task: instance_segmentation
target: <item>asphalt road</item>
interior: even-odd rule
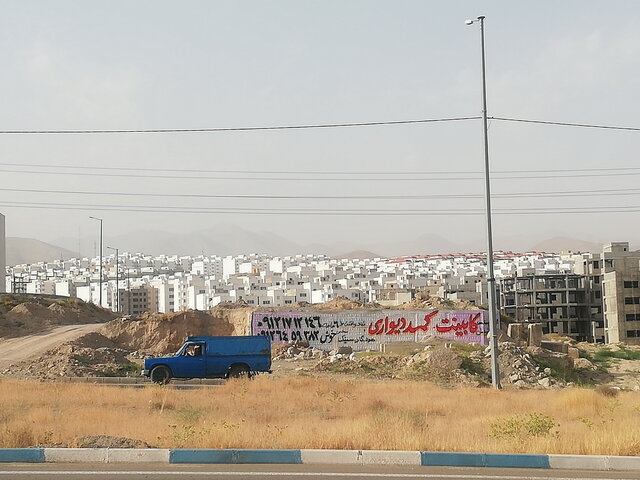
[[[615,480],[640,478],[640,472],[619,472],[519,469],[399,466],[349,466],[327,465],[203,465],[131,464],[0,464],[0,479],[25,480],[63,479],[84,480],[109,479],[114,478],[120,480],[178,480],[237,480],[241,479],[260,480],[273,479],[294,480],[314,479],[327,480],[490,480],[494,479],[515,480]]]

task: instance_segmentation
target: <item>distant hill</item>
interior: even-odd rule
[[[184,233],[178,230],[172,232],[164,231],[140,231],[119,235],[113,235],[105,234],[104,245],[112,245],[119,248],[120,252],[139,253],[154,255],[168,254],[173,255],[217,255],[221,256],[257,253],[275,255],[289,255],[301,253],[315,253],[307,251],[300,245],[272,232],[260,232],[250,231],[236,226],[223,224],[215,228],[210,228],[191,233]],[[73,249],[73,245],[83,244],[82,256],[95,256],[95,237],[90,238],[58,238],[53,242]]]
[[[366,259],[383,258],[385,257],[369,251],[363,250],[358,250],[338,255],[332,256],[337,259]]]
[[[21,264],[26,264],[42,262],[49,262],[61,258],[65,260],[76,257],[78,253],[31,238],[11,237],[6,237],[6,261],[8,266],[13,266]]]
[[[598,243],[588,242],[583,240],[566,237],[554,237],[540,242],[533,246],[530,250],[535,251],[542,251],[552,253],[559,253],[565,251],[598,253],[602,251],[602,244]]]

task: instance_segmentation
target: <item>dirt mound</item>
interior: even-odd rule
[[[65,325],[103,323],[113,319],[116,315],[112,312],[74,298],[44,297],[46,296],[32,295],[1,294],[0,299],[0,337],[16,337],[49,330],[53,327]]]
[[[369,303],[363,304],[357,301],[352,300],[345,297],[340,296],[330,301],[322,304],[311,305],[311,308],[318,311],[326,311],[330,312],[346,310],[371,309],[377,309],[384,308],[377,304],[373,303]]]
[[[82,348],[120,348],[112,340],[97,332],[93,332],[85,335],[69,343],[77,347]]]
[[[371,354],[363,356],[347,355],[333,355],[318,362],[313,369],[315,371],[355,375],[359,377],[364,377],[382,379],[398,379],[425,380],[441,385],[472,384],[477,385],[481,384],[474,374],[463,369],[463,357],[457,352],[450,348],[438,348],[426,347],[426,349],[413,355],[383,354]]]
[[[441,310],[479,310],[477,306],[465,301],[444,300],[423,294],[418,294],[415,299],[410,302],[397,306],[384,306],[374,302],[363,303],[340,296],[328,302],[321,304],[311,304],[304,302],[289,305],[273,307],[260,307],[261,311],[277,312],[286,311],[306,311],[311,310],[316,311],[335,312],[355,310],[428,310],[436,309]],[[256,307],[246,309],[249,311],[254,311],[258,310]],[[231,303],[225,308],[231,308]]]
[[[153,355],[163,355],[175,352],[184,342],[185,337],[196,335],[221,336],[247,334],[243,331],[237,333],[235,325],[226,318],[199,311],[188,311],[176,313],[147,315],[135,320],[119,319],[107,323],[99,332],[121,348]]]
[[[434,297],[421,293],[417,293],[415,298],[412,301],[396,307],[401,310],[429,310],[433,309],[442,310],[477,310],[480,308],[470,302],[459,300],[445,300],[438,297]]]
[[[29,360],[12,365],[2,373],[7,376],[20,377],[31,377],[41,379],[56,379],[62,377],[124,376],[137,375],[141,369],[140,363],[135,360],[141,355],[118,347],[109,339],[98,333],[90,333],[71,342],[67,342],[59,347],[49,350],[40,358],[33,360]]]

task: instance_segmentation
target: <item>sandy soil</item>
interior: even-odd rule
[[[6,339],[0,339],[0,371],[4,370],[11,364],[42,355],[45,351],[58,346],[66,342],[91,332],[99,330],[104,324],[90,324],[88,325],[67,325],[51,329],[51,330],[21,337]]]

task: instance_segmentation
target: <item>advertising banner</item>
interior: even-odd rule
[[[252,317],[252,334],[257,335],[269,335],[274,343],[285,343],[299,341],[308,341],[310,345],[323,350],[328,350],[342,346],[349,346],[356,350],[371,350],[378,349],[380,345],[397,341],[421,341],[428,337],[436,337],[459,342],[471,342],[487,345],[488,315],[485,310],[442,310],[420,311],[378,310],[368,311],[316,312],[312,311],[298,312],[253,312]]]

